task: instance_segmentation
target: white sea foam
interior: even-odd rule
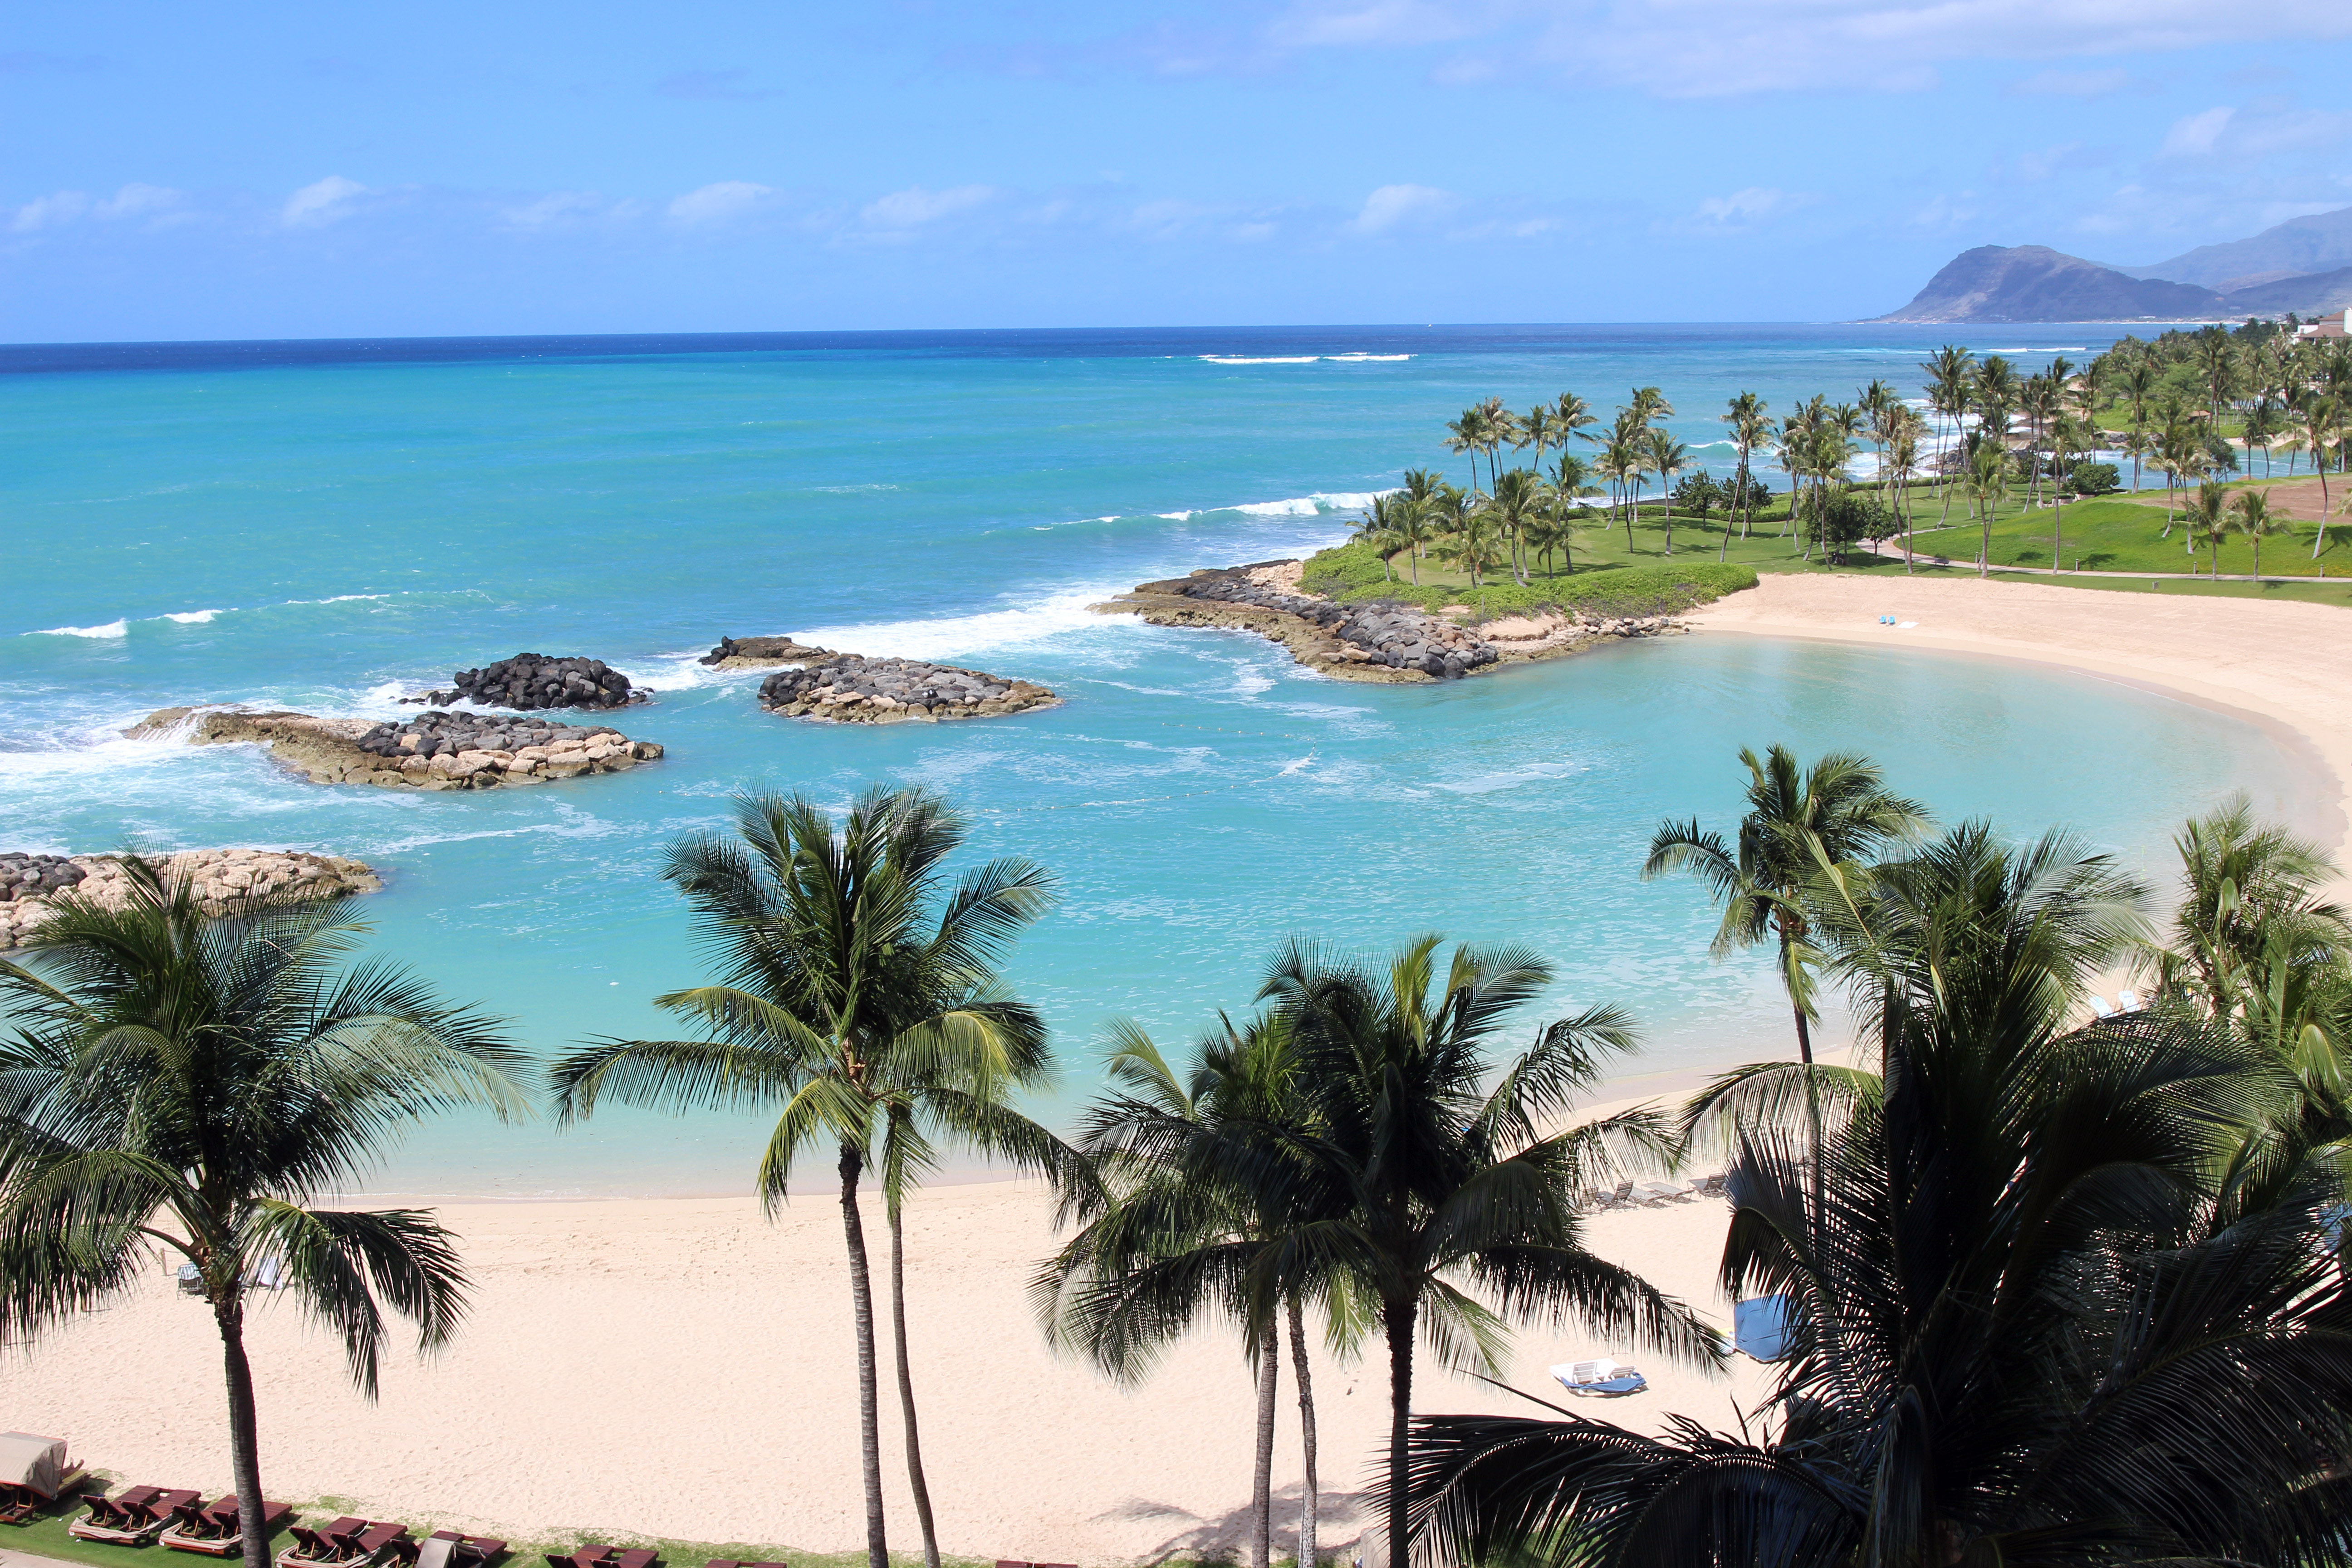
[[[1394,363],[1410,361],[1415,356],[1410,353],[1375,354],[1365,353],[1352,353],[1327,356],[1334,363]]]
[[[122,638],[127,635],[129,622],[125,619],[118,619],[112,622],[89,626],[64,626],[37,629],[19,635],[31,636],[66,636],[87,638],[108,639]]]
[[[1087,608],[1129,587],[1124,583],[1057,593],[1035,605],[965,615],[863,624],[833,625],[793,631],[794,639],[871,656],[936,659],[968,657],[981,651],[1035,643],[1056,636],[1103,625],[1107,619]]]
[[[1316,355],[1292,356],[1249,356],[1205,354],[1197,357],[1207,363],[1226,365],[1255,364],[1296,364],[1315,363],[1323,356]]]
[[[214,608],[195,611],[169,613],[159,618],[183,624],[207,624],[218,616],[226,612],[221,609]]]

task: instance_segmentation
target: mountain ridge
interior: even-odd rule
[[[2232,273],[2220,289],[2113,267],[2042,246],[1986,246],[1967,250],[1937,271],[1907,305],[1874,320],[1882,321],[2016,322],[2095,321],[2135,321],[2217,320],[2250,315],[2318,314],[2352,306],[2352,264],[2324,271]],[[2188,256],[2213,252],[2199,267],[2226,270],[2265,253],[2204,247]],[[2296,241],[2319,255],[2333,231],[2323,228]],[[2352,250],[2352,208],[2346,209],[2342,216],[2347,250]]]

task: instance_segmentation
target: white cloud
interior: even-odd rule
[[[775,194],[774,188],[748,181],[725,181],[709,184],[677,196],[667,205],[668,216],[679,222],[698,225],[725,222],[749,214]]]
[[[2236,114],[2234,108],[2225,106],[2213,108],[2177,120],[2168,132],[2158,155],[2169,157],[2197,157],[2211,155],[2221,135]]]
[[[294,192],[284,204],[279,219],[286,226],[316,226],[332,223],[350,215],[356,198],[367,194],[369,187],[338,174],[331,174]]]
[[[1410,47],[1460,40],[1487,29],[1497,6],[1451,5],[1440,0],[1345,0],[1339,5],[1300,5],[1287,16],[1278,19],[1269,30],[1277,46]]]
[[[1747,233],[1795,211],[1817,205],[1824,198],[1812,193],[1791,193],[1770,187],[1747,187],[1726,195],[1704,197],[1693,211],[1675,226],[1691,233]]]
[[[859,215],[868,227],[886,230],[908,230],[968,211],[982,205],[1000,194],[992,187],[981,184],[966,184],[933,192],[919,185],[886,195],[866,205]]]
[[[1454,205],[1456,198],[1444,190],[1413,184],[1394,184],[1379,187],[1370,193],[1350,227],[1363,234],[1383,233],[1407,222],[1423,220],[1443,215]]]
[[[179,206],[184,199],[183,192],[135,181],[121,187],[113,197],[93,206],[92,215],[99,218],[115,220],[166,212]]]
[[[70,223],[84,216],[89,206],[89,198],[79,191],[63,190],[35,199],[16,209],[10,226],[16,232],[33,232]]]
[[[509,226],[523,229],[541,229],[573,219],[593,216],[603,210],[605,205],[600,193],[593,191],[559,191],[541,195],[523,204],[504,208],[500,216]]]
[[[2011,85],[2007,90],[2011,96],[2046,96],[2093,99],[2118,93],[2132,83],[2129,73],[2121,68],[2099,69],[2075,70],[2043,69]]]

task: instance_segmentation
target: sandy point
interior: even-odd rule
[[[1996,579],[1829,575],[1763,574],[1756,590],[1737,593],[1688,616],[1702,632],[1795,637],[2017,659],[2063,667],[2156,690],[2247,718],[2280,739],[2294,773],[2290,782],[2299,827],[2335,847],[2339,863],[2352,866],[2352,618],[2341,608],[2299,602],[2096,591]]]
[[[577,1531],[840,1552],[863,1546],[854,1357],[838,1202],[808,1196],[769,1224],[750,1197],[445,1207],[477,1282],[475,1309],[454,1345],[429,1363],[394,1353],[375,1405],[352,1394],[334,1345],[289,1302],[257,1296],[252,1332],[268,1495],[301,1501],[331,1497],[373,1517],[467,1526],[527,1542]],[[1255,1396],[1233,1331],[1204,1329],[1131,1387],[1047,1350],[1025,1288],[1055,1244],[1048,1195],[1027,1183],[992,1182],[929,1189],[908,1205],[909,1324],[924,1449],[945,1552],[1101,1564],[1243,1547]],[[8,1423],[71,1438],[75,1453],[126,1479],[229,1490],[218,1343],[204,1305],[175,1294],[162,1269],[132,1298],[10,1361]],[[1640,1364],[1653,1380],[1648,1394],[1579,1407],[1654,1431],[1672,1411],[1726,1426],[1761,1397],[1760,1370],[1743,1361],[1729,1376],[1669,1365],[1655,1355],[1567,1329],[1521,1331],[1511,1382],[1563,1400],[1546,1366],[1602,1353]],[[1344,1547],[1360,1528],[1352,1504],[1386,1438],[1384,1363],[1316,1355],[1325,1548]],[[1729,1316],[1713,1284],[1728,1211],[1716,1201],[1595,1215],[1591,1244],[1724,1324]],[[1418,1384],[1418,1410],[1537,1412],[1528,1402],[1428,1365]],[[886,1349],[883,1447],[893,1549],[918,1547]],[[1297,1405],[1286,1363],[1276,1465],[1282,1542],[1293,1543],[1302,1482]],[[882,1286],[882,1214],[870,1198],[864,1212]]]

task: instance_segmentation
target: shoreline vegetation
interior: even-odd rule
[[[966,827],[936,795],[873,789],[840,818],[801,798],[740,796],[733,829],[679,839],[664,870],[694,911],[710,976],[657,999],[683,1039],[591,1042],[550,1065],[516,1047],[508,1024],[360,953],[350,900],[297,904],[265,896],[214,910],[164,867],[125,858],[129,896],[111,909],[68,891],[0,986],[14,1036],[0,1098],[0,1311],[16,1342],[38,1347],[136,1292],[159,1255],[178,1260],[227,1353],[230,1467],[240,1500],[266,1497],[259,1436],[271,1414],[244,1348],[257,1281],[310,1307],[373,1397],[391,1310],[415,1321],[421,1352],[456,1342],[476,1289],[460,1237],[429,1212],[313,1207],[399,1127],[465,1106],[583,1119],[610,1100],[672,1110],[763,1107],[776,1116],[758,1183],[772,1224],[797,1161],[835,1165],[852,1312],[867,1568],[889,1568],[881,1407],[890,1373],[927,1563],[946,1563],[915,1438],[919,1375],[908,1323],[947,1304],[908,1289],[904,1202],[950,1144],[1005,1158],[1051,1189],[1059,1248],[1034,1263],[1026,1307],[1051,1349],[1121,1384],[1142,1383],[1203,1327],[1255,1391],[1257,1427],[1206,1445],[1256,1478],[1234,1542],[1255,1568],[1277,1561],[1271,1460],[1285,1365],[1314,1476],[1315,1353],[1359,1356],[1389,1394],[1364,1552],[1411,1535],[1440,1563],[1560,1548],[1540,1521],[1559,1516],[1647,1562],[1752,1561],[1749,1511],[1701,1510],[1695,1555],[1638,1544],[1659,1489],[1765,1489],[1824,1545],[1791,1563],[1844,1564],[1860,1540],[1925,1530],[1907,1554],[1967,1555],[2061,1519],[2127,1555],[2286,1561],[2332,1540],[2352,1437],[2352,1296],[2335,1260],[2352,1080],[2352,918],[2325,898],[2333,859],[2236,802],[2183,826],[2177,910],[2159,922],[2154,889],[2061,830],[2015,844],[1981,821],[1943,826],[1859,756],[1800,758],[1748,752],[1741,817],[1659,824],[1644,872],[1697,876],[1721,912],[1714,951],[1772,947],[1801,1055],[1722,1073],[1682,1106],[1593,1107],[1605,1066],[1639,1052],[1637,1022],[1612,1004],[1530,1021],[1554,972],[1532,951],[1414,938],[1375,958],[1290,939],[1181,1058],[1127,1024],[1109,1031],[1105,1084],[1066,1139],[1013,1112],[1008,1094],[1048,1069],[1052,1042],[999,973],[1007,946],[1055,897],[1046,868],[1000,858],[949,876]],[[1721,1326],[1594,1247],[1595,1226],[1639,1179],[1701,1168],[1727,1150],[1726,1276],[1796,1334],[1882,1371],[1857,1385],[1816,1381],[1817,1358],[1740,1340],[1771,1395],[1813,1390],[1804,1429],[1772,1415],[1734,1435],[1416,1409],[1416,1366],[1430,1357],[1507,1375],[1513,1330],[1579,1333],[1640,1352],[1660,1378],[1733,1373]],[[1814,1062],[1810,1026],[1842,990],[1865,1025],[1848,1063]],[[2021,1268],[2049,1279],[2000,1324],[1953,1306]],[[889,1229],[886,1281],[869,1279],[861,1188],[872,1173]],[[1866,1456],[1887,1421],[1924,1422],[1922,1458],[1888,1467]],[[1769,1241],[1824,1227],[1841,1241],[1816,1257]],[[2092,985],[2118,972],[2137,975],[2118,1016]],[[2118,1368],[2069,1357],[2085,1341],[2129,1348]],[[247,1568],[268,1568],[257,1515],[246,1519]],[[1931,1500],[1955,1483],[1975,1500],[1956,1519]],[[2105,1217],[2089,1237],[2064,1217],[2093,1200]],[[1901,1290],[1873,1259],[1913,1258]],[[1321,1560],[1314,1506],[1297,1535]],[[1937,1355],[1894,1353],[1925,1333]]]

